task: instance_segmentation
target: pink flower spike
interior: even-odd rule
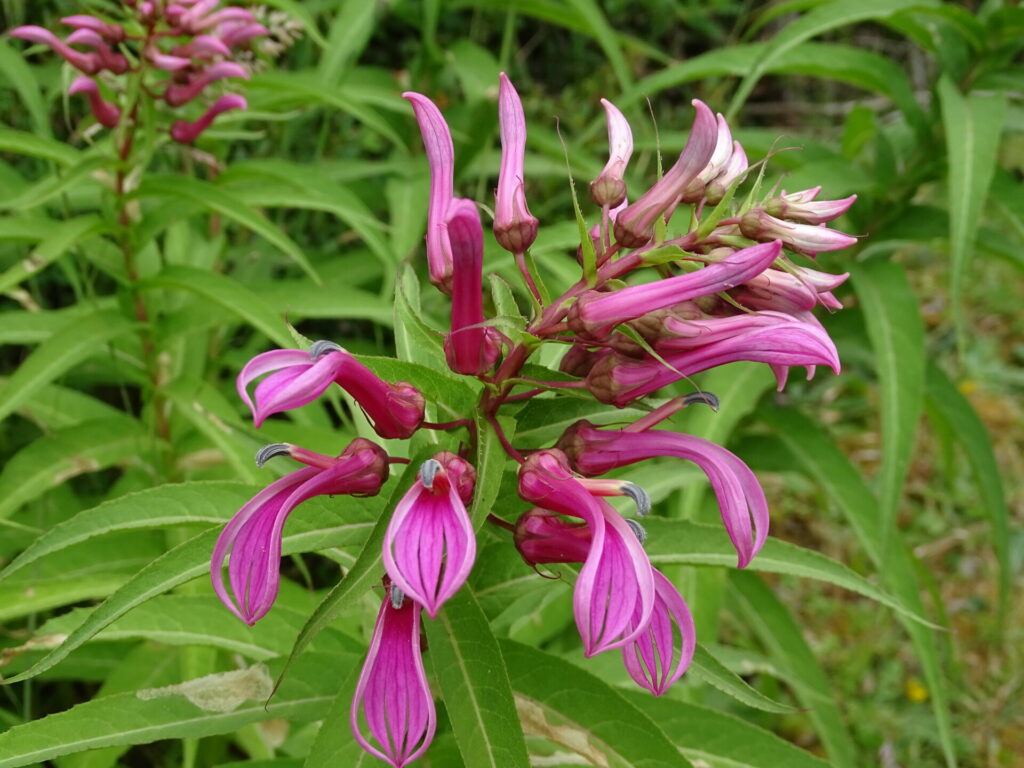
[[[621,112],[610,102],[602,97],[601,102],[606,112],[609,148],[609,159],[602,171],[590,186],[592,198],[597,205],[615,208],[625,202],[627,192],[624,177],[625,170],[633,150],[633,141],[630,126]]]
[[[857,199],[857,195],[852,195],[846,198],[838,200],[811,201],[821,188],[817,187],[813,189],[781,196],[767,201],[765,207],[768,214],[790,221],[816,225],[831,221],[845,213]],[[810,199],[805,199],[808,192],[814,192]]]
[[[448,208],[453,198],[454,160],[454,150],[449,129],[436,105],[429,98],[414,92],[406,92],[402,94],[411,104],[420,129],[430,169],[431,181],[427,223],[426,250],[431,282],[443,292],[450,295],[452,291],[452,258],[446,228]]]
[[[431,618],[435,618],[441,606],[463,585],[471,570],[476,556],[475,532],[464,504],[471,496],[476,473],[470,464],[448,452],[442,452],[422,464],[417,480],[397,505],[386,532],[383,549],[383,563],[389,577],[402,592],[423,606]]]
[[[453,260],[453,279],[451,317],[451,332],[445,337],[444,348],[449,367],[455,372],[468,375],[478,375],[492,369],[500,351],[499,344],[494,337],[493,329],[482,326],[485,321],[482,305],[483,232],[477,207],[471,200],[454,199],[449,207],[447,229]]]
[[[187,83],[181,84],[175,83],[168,86],[164,94],[164,98],[168,105],[175,107],[180,106],[194,99],[211,83],[221,79],[230,78],[236,78],[249,79],[250,75],[246,68],[237,63],[224,61],[211,64],[204,69],[196,72]]]
[[[493,231],[500,246],[513,254],[522,254],[532,245],[537,236],[538,220],[530,212],[526,202],[524,186],[524,163],[526,139],[527,135],[525,117],[518,93],[506,75],[502,72],[499,77],[499,119],[502,156],[496,193],[495,212]]]
[[[420,632],[420,606],[391,586],[381,605],[373,635],[356,689],[350,713],[350,725],[356,740],[368,753],[388,763],[394,768],[403,768],[423,755],[432,742],[436,726],[436,713],[422,659]],[[373,742],[364,735],[360,715],[365,722]]]
[[[609,293],[590,293],[578,300],[569,313],[570,326],[578,332],[596,338],[604,338],[613,326],[683,301],[729,289],[740,285],[766,270],[778,256],[781,250],[781,242],[776,241],[745,248],[693,272],[645,284],[623,288]]]
[[[18,27],[8,32],[11,36],[48,46],[70,64],[87,75],[94,75],[103,68],[103,64],[98,53],[83,53],[72,48],[50,31],[41,27],[31,25]]]
[[[685,601],[671,581],[655,568],[653,570],[656,597],[653,612],[646,628],[632,644],[623,647],[623,658],[626,669],[634,681],[657,696],[661,696],[683,675],[690,665],[696,646],[696,632],[692,616]],[[635,619],[639,622],[640,616],[636,614]]]
[[[658,430],[635,433],[615,430],[598,429],[583,420],[570,428],[559,442],[577,470],[586,475],[599,475],[636,462],[659,456],[673,456],[695,462],[707,475],[719,504],[724,525],[738,555],[738,568],[744,568],[761,549],[767,537],[769,524],[767,501],[755,475],[743,461],[724,448],[704,439],[680,433]]]
[[[709,108],[700,100],[693,100],[696,116],[688,141],[674,165],[646,192],[617,217],[614,232],[616,240],[623,248],[637,248],[647,243],[653,235],[653,226],[657,217],[674,205],[685,188],[707,165],[711,159],[717,144],[718,134],[716,118]]]
[[[100,95],[98,85],[90,77],[80,76],[73,81],[68,92],[70,94],[85,93],[89,101],[91,110],[98,123],[108,128],[116,127],[120,119],[121,111],[116,105],[104,101]]]
[[[270,610],[279,589],[282,530],[289,514],[302,502],[315,496],[329,494],[373,494],[378,492],[388,473],[387,455],[371,441],[358,439],[352,442],[329,468],[306,467],[277,480],[247,502],[226,525],[214,548],[211,559],[211,576],[214,590],[223,603],[240,619],[251,626]],[[223,564],[230,551],[231,556],[228,567],[232,597],[228,595],[223,576]]]
[[[60,19],[61,23],[79,29],[89,29],[100,35],[107,41],[111,43],[119,43],[125,39],[125,30],[118,24],[109,24],[94,16],[82,14],[65,17]]]
[[[216,117],[228,111],[235,110],[246,110],[247,102],[242,96],[235,94],[228,94],[221,97],[196,121],[190,122],[179,120],[173,124],[170,132],[171,138],[180,143],[192,143],[210,126]]]

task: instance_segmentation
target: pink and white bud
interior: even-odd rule
[[[467,375],[481,375],[492,368],[500,352],[500,346],[493,329],[483,325],[485,321],[482,303],[483,233],[477,206],[470,200],[460,198],[450,202],[447,223],[447,232],[453,259],[451,330],[444,340],[445,355],[449,366],[455,372]]]
[[[176,121],[171,127],[170,134],[173,139],[180,143],[192,143],[211,125],[215,118],[227,111],[236,110],[246,110],[247,102],[241,95],[229,94],[219,98],[200,118],[192,122],[181,120]]]
[[[685,188],[706,167],[714,152],[717,142],[717,125],[715,116],[703,102],[695,99],[692,103],[696,111],[696,117],[688,141],[676,162],[661,179],[617,217],[614,230],[616,241],[625,248],[636,248],[648,243],[653,235],[653,226],[658,216],[674,205]]]
[[[792,273],[775,269],[770,269],[746,282],[741,288],[733,293],[734,298],[744,307],[757,310],[774,310],[791,313],[810,310],[819,304],[831,309],[843,308],[841,304],[830,292],[843,284],[850,273],[832,274],[808,268],[791,266]]]
[[[592,198],[597,205],[614,209],[625,202],[627,193],[624,177],[625,170],[633,150],[633,141],[630,126],[621,112],[610,102],[602,97],[601,102],[605,109],[606,114],[609,148],[609,159],[602,171],[590,186]]]
[[[724,197],[730,186],[748,170],[748,160],[745,152],[738,141],[734,141],[731,155],[728,161],[717,176],[707,183],[704,193],[704,199],[711,205],[717,205]]]
[[[501,72],[499,90],[499,119],[502,156],[496,195],[493,231],[500,246],[514,254],[524,253],[533,243],[537,236],[538,220],[530,213],[526,202],[524,184],[524,164],[526,137],[526,123],[522,105],[517,92],[506,75]]]
[[[844,199],[810,202],[822,188],[817,187],[810,190],[806,190],[770,199],[765,203],[765,209],[770,215],[790,221],[816,225],[830,221],[844,214],[857,199],[857,195],[852,195]],[[807,193],[814,193],[807,200]]]
[[[108,128],[115,128],[120,121],[121,110],[114,104],[105,101],[100,94],[98,86],[94,80],[88,77],[82,76],[75,79],[68,90],[69,94],[85,93],[89,101],[91,111],[98,122]]]
[[[813,256],[820,252],[837,251],[848,247],[857,243],[857,238],[822,226],[794,223],[782,220],[768,214],[764,208],[754,208],[740,219],[740,228],[743,235],[754,240],[781,240],[788,249]]]
[[[715,148],[707,164],[700,172],[686,187],[681,193],[680,201],[686,203],[695,203],[704,199],[706,186],[713,179],[718,176],[730,159],[733,149],[733,141],[730,129],[726,120],[719,112],[716,116],[717,131]]]
[[[444,293],[450,295],[452,291],[452,256],[448,240],[446,223],[448,208],[454,196],[454,151],[450,131],[439,110],[431,100],[419,93],[405,92],[402,96],[411,102],[421,133],[430,169],[431,181],[427,221],[426,247],[430,281]]]

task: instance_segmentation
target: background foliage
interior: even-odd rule
[[[367,765],[347,731],[345,717],[375,608],[377,521],[402,479],[374,499],[308,501],[288,524],[286,580],[276,607],[254,630],[239,624],[214,598],[205,575],[217,529],[268,476],[250,457],[267,440],[293,441],[330,454],[365,428],[338,399],[331,410],[312,405],[253,431],[233,392],[233,376],[251,355],[302,335],[430,366],[446,307],[434,291],[417,292],[426,211],[427,168],[402,90],[415,89],[436,98],[453,129],[458,160],[457,193],[487,201],[497,170],[496,74],[506,70],[520,89],[530,127],[527,163],[530,206],[543,223],[534,255],[545,278],[560,284],[575,278],[574,237],[561,136],[577,182],[592,179],[604,161],[604,124],[597,100],[605,95],[629,116],[638,140],[633,175],[654,174],[658,142],[668,155],[682,145],[693,96],[726,113],[753,159],[773,150],[768,177],[791,190],[822,183],[827,197],[859,196],[842,229],[869,237],[855,249],[820,257],[825,269],[854,274],[840,297],[850,308],[824,320],[840,347],[845,372],[772,393],[769,371],[737,363],[700,379],[724,404],[719,414],[687,410],[676,427],[729,445],[759,472],[772,503],[774,537],[748,573],[733,571],[725,540],[700,525],[715,515],[697,475],[664,463],[631,474],[657,501],[651,561],[670,572],[695,610],[702,648],[679,694],[660,701],[625,689],[617,658],[582,660],[572,631],[569,587],[536,580],[498,533],[486,532],[472,586],[429,631],[437,690],[450,702],[485,689],[489,660],[502,653],[530,752],[540,764],[797,766],[1012,765],[1023,752],[1021,610],[1010,594],[1021,573],[1022,326],[1024,11],[1017,4],[866,0],[791,0],[776,3],[558,0],[280,1],[264,3],[303,25],[303,37],[247,85],[250,109],[217,123],[193,151],[170,147],[154,152],[130,206],[138,275],[126,274],[105,161],[112,148],[78,101],[65,98],[69,74],[52,55],[25,55],[22,42],[0,38],[0,366],[0,563],[0,670],[10,682],[0,695],[0,767],[54,760],[63,767]],[[496,736],[453,716],[422,763],[441,766],[516,765],[510,703],[499,693],[479,699]],[[104,7],[103,1],[2,2],[4,29]],[[473,398],[441,373],[411,369],[432,400],[465,414]],[[521,444],[549,442],[568,422],[524,411],[516,428]],[[487,269],[512,276],[511,257],[488,243]],[[470,658],[463,676],[443,672],[446,653]],[[487,493],[514,514],[514,496],[494,486]],[[290,655],[290,670],[266,709],[263,702]],[[144,324],[132,310],[140,299],[150,311]]]

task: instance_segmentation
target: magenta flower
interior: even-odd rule
[[[653,235],[653,226],[657,217],[673,206],[689,183],[706,167],[712,156],[717,143],[718,135],[716,118],[709,108],[701,101],[695,99],[692,103],[697,113],[688,141],[674,165],[646,192],[617,217],[614,232],[616,241],[626,248],[635,248],[646,244]]]
[[[526,136],[526,122],[521,102],[517,92],[506,75],[501,72],[499,90],[499,119],[502,156],[496,193],[495,212],[493,231],[500,246],[514,254],[522,254],[532,245],[537,236],[538,220],[530,212],[526,202],[524,186],[524,163]]]
[[[75,50],[49,30],[37,26],[29,25],[15,28],[8,32],[11,36],[48,46],[70,64],[87,75],[96,75],[103,67],[103,63],[99,55],[95,52],[85,53]]]
[[[476,557],[475,533],[465,505],[471,499],[475,476],[474,468],[462,459],[448,452],[442,452],[422,464],[417,480],[397,505],[386,532],[383,550],[383,561],[387,574],[399,589],[425,608],[430,617],[435,619],[440,606],[462,586],[469,574]]]
[[[223,61],[214,63],[191,74],[185,83],[173,83],[168,86],[164,94],[164,98],[168,105],[176,107],[192,101],[209,85],[218,80],[228,78],[236,78],[249,79],[250,75],[247,69],[243,66],[233,62]]]
[[[449,129],[436,105],[429,98],[414,92],[404,92],[403,97],[410,101],[421,132],[431,174],[431,183],[427,221],[426,248],[429,272],[431,282],[449,296],[452,290],[452,258],[446,228],[448,208],[453,198],[454,170],[454,150]]]
[[[745,282],[739,290],[734,292],[734,298],[743,306],[750,309],[776,310],[793,314],[810,310],[819,304],[832,309],[838,309],[843,306],[830,292],[848,280],[849,273],[831,274],[807,268],[790,266],[791,273],[772,268]]]
[[[199,118],[192,122],[181,120],[175,121],[170,131],[171,138],[180,143],[192,143],[211,125],[215,118],[227,111],[247,109],[247,102],[241,95],[229,94],[221,97]]]
[[[609,144],[609,159],[602,171],[590,186],[592,198],[597,205],[613,209],[625,203],[627,191],[624,176],[625,170],[633,151],[633,141],[630,126],[621,112],[610,102],[602,97],[601,102],[605,109]]]
[[[368,440],[356,438],[337,459],[309,452],[289,451],[290,447],[278,443],[258,456],[261,461],[269,456],[287,453],[310,460],[313,465],[296,471],[274,482],[247,502],[226,525],[214,548],[211,559],[211,576],[214,590],[223,603],[246,624],[252,625],[268,612],[276,598],[279,586],[282,530],[289,514],[302,502],[315,496],[329,494],[371,495],[377,493],[388,475],[387,456],[381,448]],[[223,581],[223,563],[230,551],[231,555],[228,568],[231,593],[230,597]]]
[[[88,29],[98,34],[110,43],[121,43],[125,38],[125,30],[118,24],[109,24],[94,16],[88,15],[73,15],[59,19],[61,23],[79,29]]]
[[[255,37],[259,36],[268,35],[268,30],[264,26],[258,23],[250,23],[238,22],[240,23],[226,24],[220,28],[219,33],[221,41],[227,46],[233,48],[243,44]]]
[[[481,375],[492,368],[500,352],[499,341],[495,336],[494,329],[484,326],[485,319],[482,304],[483,233],[476,205],[470,200],[456,199],[450,204],[447,227],[453,262],[451,321],[451,332],[445,337],[444,348],[449,367],[455,372],[468,375]]]
[[[684,674],[690,665],[696,646],[696,632],[692,616],[685,601],[671,581],[656,569],[652,569],[654,578],[656,599],[650,619],[645,629],[636,640],[622,649],[624,664],[633,681],[660,697]],[[638,622],[641,618],[638,611],[633,618]]]
[[[80,76],[73,81],[68,91],[69,94],[85,93],[89,101],[91,111],[98,122],[108,128],[113,128],[118,124],[122,111],[115,105],[104,100],[100,94],[98,86],[94,80],[85,76]]]
[[[570,428],[559,442],[575,469],[585,475],[598,475],[629,464],[660,456],[673,456],[694,462],[706,473],[717,498],[726,530],[738,554],[738,567],[744,568],[762,547],[767,537],[769,522],[767,502],[755,475],[739,458],[724,448],[706,440],[685,434],[658,430],[635,432],[599,429],[582,420]]]
[[[820,252],[826,252],[844,249],[856,243],[858,239],[844,233],[821,226],[788,222],[770,215],[762,208],[754,208],[740,219],[740,228],[744,236],[757,240],[773,239],[782,241],[789,249],[812,256]]]
[[[578,333],[596,338],[604,338],[614,325],[637,318],[650,312],[687,300],[733,288],[751,279],[768,268],[780,253],[781,243],[777,241],[744,248],[718,262],[710,264],[693,272],[641,285],[627,287],[608,293],[591,292],[580,298],[573,307],[569,316],[569,323]]]
[[[768,214],[790,221],[816,225],[830,221],[845,213],[857,199],[857,194],[838,200],[829,200],[813,202],[821,190],[820,186],[789,194],[783,193],[780,197],[769,199],[764,206]]]
[[[382,602],[365,662],[356,689],[350,713],[350,723],[354,736],[365,751],[397,768],[402,768],[420,757],[433,741],[436,725],[436,713],[422,659],[420,635],[420,606],[392,586]],[[363,735],[361,719],[365,722],[373,742]]]
[[[237,378],[236,390],[253,414],[255,427],[259,427],[269,415],[303,406],[317,399],[334,382],[351,395],[361,407],[377,433],[381,437],[406,439],[417,429],[423,420],[425,401],[417,389],[407,382],[390,383],[383,381],[341,347],[330,342],[321,341],[315,343],[308,353],[300,350],[276,350],[258,355],[245,366]],[[264,374],[270,374],[257,385],[251,399],[248,392],[248,385]]]
[[[538,508],[534,508],[520,515],[516,523],[514,535],[514,544],[525,562],[533,567],[538,564],[584,562],[591,547],[591,528],[584,522],[570,522],[557,513]]]
[[[189,60],[193,58],[208,60],[215,56],[231,56],[230,46],[221,38],[210,35],[197,35],[186,44],[173,48],[171,52],[175,57],[183,58]]]
[[[583,519],[591,531],[591,545],[574,588],[574,616],[584,647],[585,655],[589,657],[606,650],[623,647],[637,639],[643,631],[654,607],[654,582],[651,565],[640,543],[627,522],[605,502],[591,495],[582,482],[569,471],[565,455],[559,449],[533,453],[520,468],[519,496],[544,509]],[[638,611],[640,622],[633,621]]]

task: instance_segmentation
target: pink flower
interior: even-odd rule
[[[402,768],[420,757],[433,741],[436,725],[436,713],[423,665],[420,636],[420,606],[392,586],[382,602],[365,662],[356,689],[350,714],[350,724],[355,738],[367,752],[397,768]],[[373,742],[363,735],[360,716],[364,719]]]
[[[214,63],[191,74],[185,83],[173,83],[168,86],[164,94],[164,98],[168,105],[175,107],[180,106],[196,98],[211,83],[221,79],[230,78],[238,78],[249,79],[250,75],[247,69],[241,65],[233,62],[222,61]]]
[[[574,590],[574,615],[587,657],[609,649],[623,647],[639,638],[654,608],[654,580],[651,566],[643,549],[627,522],[605,502],[593,496],[569,470],[565,456],[559,449],[532,453],[520,469],[519,493],[522,498],[544,509],[583,519],[591,531],[591,545]],[[639,622],[634,621],[639,611]]]
[[[445,337],[444,348],[449,367],[455,372],[468,375],[481,375],[492,368],[501,350],[493,328],[483,326],[485,319],[482,306],[483,231],[476,205],[470,200],[454,199],[449,207],[447,230],[453,261],[451,332]]]
[[[462,586],[469,574],[476,557],[475,535],[465,504],[471,499],[476,472],[466,461],[448,452],[442,452],[422,464],[417,480],[397,505],[386,532],[383,550],[383,560],[386,572],[398,588],[426,609],[431,618],[435,618],[440,607]]]
[[[818,186],[810,189],[788,194],[783,193],[780,197],[770,199],[764,204],[768,214],[790,221],[816,225],[830,221],[845,213],[857,199],[857,194],[838,200],[813,201],[822,188]]]
[[[653,235],[653,226],[657,217],[674,205],[685,188],[707,165],[711,159],[717,143],[718,134],[715,116],[703,102],[695,99],[692,103],[697,113],[688,141],[675,164],[646,192],[617,217],[614,232],[616,240],[623,248],[635,248],[646,244]]]
[[[450,131],[440,112],[429,98],[414,92],[404,92],[403,97],[410,101],[421,132],[431,174],[431,182],[427,222],[426,247],[430,281],[446,294],[451,294],[452,258],[446,230],[448,207],[453,199],[454,169],[454,152]]]
[[[247,502],[226,525],[215,545],[211,559],[211,576],[215,592],[224,604],[245,623],[252,625],[269,611],[277,595],[280,578],[279,568],[282,530],[289,514],[302,502],[315,496],[342,494],[372,495],[378,492],[388,473],[387,456],[380,447],[369,441],[357,437],[337,459],[305,451],[305,456],[315,463],[277,480]],[[223,563],[229,552],[231,556],[228,568],[232,597],[228,595],[223,578]],[[282,453],[280,444],[271,447],[270,456]],[[269,452],[261,452],[260,459],[264,461]],[[295,456],[302,456],[304,452],[296,451]]]
[[[585,475],[598,475],[629,464],[660,456],[673,456],[693,461],[707,474],[718,501],[726,530],[738,553],[738,567],[744,568],[762,547],[767,537],[769,523],[767,501],[755,475],[739,458],[724,448],[706,440],[685,434],[658,430],[638,432],[599,429],[582,420],[570,428],[559,442],[575,469]]]
[[[835,275],[807,268],[790,266],[790,271],[769,269],[745,282],[741,288],[733,293],[735,299],[743,306],[750,309],[766,309],[794,313],[811,310],[819,304],[832,309],[839,309],[843,305],[830,293],[846,281],[850,273]]]
[[[686,187],[680,195],[681,202],[690,203],[695,203],[704,199],[705,190],[708,183],[719,175],[729,161],[733,151],[733,141],[729,127],[723,115],[719,113],[716,116],[717,132],[715,148],[707,164]]]
[[[65,41],[69,44],[82,44],[92,46],[95,50],[102,69],[107,69],[116,74],[124,74],[129,68],[128,60],[121,54],[113,51],[102,36],[91,29],[79,28],[71,33]]]
[[[192,122],[181,120],[175,121],[170,130],[171,138],[180,143],[192,143],[211,125],[215,118],[227,111],[236,110],[244,110],[248,107],[246,101],[241,95],[229,94],[221,97],[198,119]]]
[[[121,110],[115,105],[104,101],[100,95],[98,86],[95,81],[88,77],[82,76],[75,79],[68,90],[69,94],[85,93],[89,101],[91,110],[94,116],[99,123],[108,128],[115,128],[120,120]]]
[[[706,266],[693,272],[641,285],[627,287],[608,293],[588,293],[578,300],[569,313],[569,324],[579,333],[596,338],[604,338],[613,326],[676,303],[736,287],[767,269],[779,254],[782,245],[776,241],[750,247],[736,252],[718,262]]]
[[[740,219],[740,229],[744,236],[756,240],[781,240],[788,249],[814,256],[819,252],[826,252],[844,249],[856,243],[858,238],[821,226],[788,222],[770,215],[762,208],[754,208]]]
[[[69,63],[86,75],[96,75],[103,67],[103,63],[98,53],[83,53],[72,48],[46,28],[31,25],[18,27],[8,32],[11,36],[48,46]]]
[[[624,177],[625,170],[633,150],[633,141],[630,126],[621,112],[610,102],[602,98],[601,102],[606,112],[609,148],[609,159],[602,171],[590,186],[592,198],[598,206],[607,206],[611,209],[621,205],[625,202],[627,192]]]
[[[521,102],[515,88],[505,74],[501,72],[499,90],[499,117],[502,157],[496,193],[495,214],[493,231],[500,246],[514,254],[522,254],[531,246],[537,236],[538,220],[530,212],[526,203],[524,187],[524,163],[526,136],[526,122]]]
[[[236,23],[223,25],[219,31],[220,37],[223,43],[227,46],[233,48],[247,42],[253,38],[259,36],[268,35],[268,30],[263,25],[256,23]]]
[[[625,667],[634,681],[657,696],[661,696],[684,674],[690,665],[696,646],[696,632],[692,616],[685,601],[671,581],[657,569],[653,569],[656,599],[650,619],[644,630],[636,640],[622,649]],[[636,612],[634,620],[639,622],[641,616]]]
[[[107,41],[111,43],[121,43],[125,38],[125,31],[120,25],[108,24],[95,16],[87,15],[73,15],[59,19],[61,23],[79,29],[89,29],[103,37]]]
[[[361,407],[380,437],[405,439],[418,429],[423,419],[425,402],[418,390],[406,382],[390,383],[383,381],[341,347],[330,342],[321,341],[315,343],[308,353],[300,350],[275,350],[256,356],[243,368],[236,381],[236,391],[252,412],[255,426],[259,427],[268,415],[300,407],[317,399],[333,381],[349,393]],[[270,374],[256,386],[252,399],[248,392],[248,385],[264,374]]]
[[[738,141],[734,141],[732,151],[728,161],[718,174],[706,184],[703,198],[711,205],[717,205],[723,198],[731,185],[748,170],[748,160],[744,150]]]

